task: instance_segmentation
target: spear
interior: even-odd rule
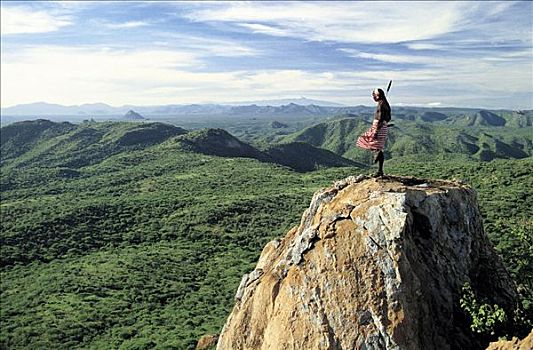
[[[387,97],[392,84],[392,80],[390,80],[386,91],[386,92]],[[391,127],[395,125],[394,124],[390,124],[387,126]]]

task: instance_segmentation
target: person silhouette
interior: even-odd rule
[[[391,109],[383,90],[379,88],[377,88],[372,91],[372,97],[377,104],[372,125],[367,131],[358,138],[356,145],[361,148],[370,150],[374,152],[374,163],[378,163],[379,168],[376,174],[377,177],[383,177],[383,172],[384,154],[383,152],[387,138],[388,132],[388,123],[391,119]]]

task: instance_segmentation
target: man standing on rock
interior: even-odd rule
[[[383,171],[384,155],[383,150],[386,142],[388,131],[388,123],[391,119],[391,109],[383,90],[379,88],[375,88],[372,93],[372,96],[377,105],[372,125],[365,133],[358,138],[356,145],[361,148],[372,150],[375,154],[374,159],[374,163],[378,162],[379,167],[376,176],[380,177],[383,176]]]

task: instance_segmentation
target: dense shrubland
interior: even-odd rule
[[[314,192],[338,179],[373,170],[356,167],[325,168],[310,172],[299,172],[267,161],[236,156],[218,157],[183,146],[183,142],[209,136],[206,131],[186,136],[183,129],[151,123],[89,123],[85,125],[47,123],[40,121],[35,130],[22,132],[27,125],[13,124],[20,132],[2,128],[1,217],[1,298],[0,343],[2,348],[54,348],[189,349],[202,334],[219,332],[233,304],[233,296],[242,274],[251,270],[264,245],[298,223]],[[437,157],[423,153],[415,156],[398,156],[385,163],[386,172],[411,176],[463,179],[477,190],[486,230],[519,286],[524,310],[531,310],[533,283],[533,257],[531,232],[533,172],[533,158],[495,160],[488,163],[473,159],[470,153],[444,154]],[[301,152],[302,157],[313,157],[311,152]]]

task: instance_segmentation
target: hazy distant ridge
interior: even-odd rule
[[[18,116],[36,116],[40,117],[53,116],[77,116],[81,118],[88,117],[124,116],[128,111],[133,110],[144,116],[216,116],[220,115],[229,116],[315,116],[334,115],[350,113],[358,114],[365,113],[373,113],[375,106],[343,106],[328,102],[302,98],[300,99],[291,99],[245,102],[238,104],[202,104],[143,106],[126,105],[118,107],[114,107],[103,103],[84,104],[77,106],[66,106],[42,102],[23,104],[1,109],[1,117]],[[423,107],[393,106],[393,113],[401,118],[407,115],[413,115],[427,110],[426,121],[436,121],[447,117],[441,114],[455,113],[479,112],[483,108],[464,108],[442,107],[433,108]],[[495,116],[491,113],[479,115],[478,121],[472,121],[476,124],[479,123],[483,124],[488,118],[491,124]],[[531,111],[511,111],[518,116],[523,116]]]
[[[97,103],[67,106],[42,102],[17,105],[1,109],[2,115],[11,116],[28,116],[39,115],[43,116],[56,115],[67,115],[71,116],[75,115],[84,116],[123,115],[130,110],[134,110],[142,114],[159,115],[182,115],[199,114],[206,115],[238,112],[244,106],[259,109],[270,107],[272,108],[296,105],[304,107],[310,106],[335,107],[343,107],[343,105],[326,101],[315,100],[304,98],[297,99],[286,99],[240,102],[232,102],[224,104],[173,104],[167,105],[145,106],[123,105],[125,106],[115,107],[102,103]]]

